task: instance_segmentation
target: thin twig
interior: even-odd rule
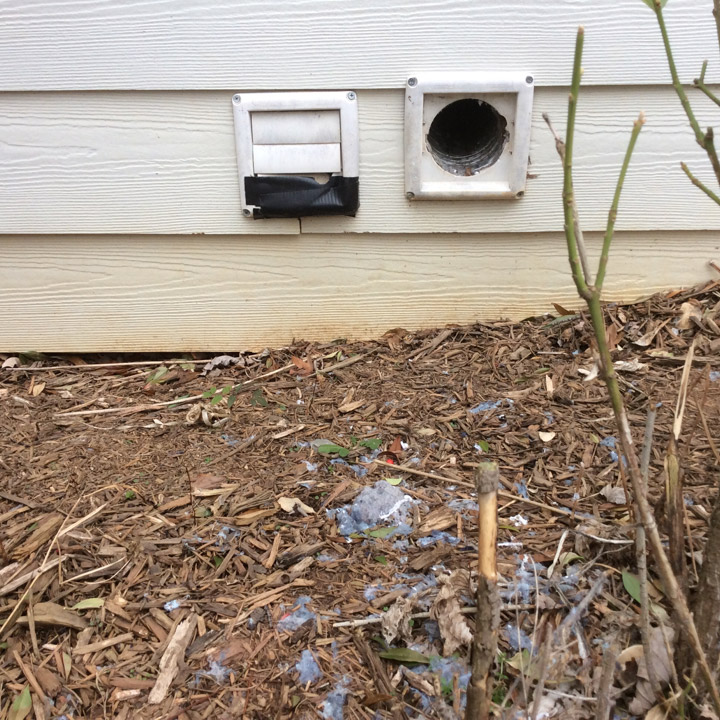
[[[602,290],[609,256],[609,252],[613,237],[619,202],[630,161],[640,132],[645,121],[644,115],[641,111],[634,125],[618,178],[612,203],[608,216],[607,224],[597,273],[594,286],[599,294]]]
[[[405,466],[401,466],[383,461],[376,458],[373,463],[390,468],[398,472],[403,472],[463,487],[474,489],[474,485],[468,482],[440,475],[417,470],[413,468]],[[544,509],[556,514],[566,516],[577,517],[578,513],[568,509],[553,506],[543,503],[525,498],[502,490],[498,490],[498,496],[518,502]],[[610,542],[624,544],[632,543],[630,541],[607,541]]]
[[[603,653],[603,659],[600,683],[597,692],[597,697],[598,705],[596,709],[595,720],[607,720],[610,713],[612,700],[610,696],[610,691],[614,675],[615,663],[618,653],[615,639],[613,638],[605,647]]]
[[[692,183],[701,190],[711,199],[720,206],[720,197],[710,189],[691,172],[685,162],[681,162],[681,167]]]
[[[73,370],[82,371],[90,371],[98,369],[106,369],[128,367],[145,367],[159,365],[182,364],[206,364],[210,361],[208,359],[200,360],[175,358],[165,360],[159,359],[153,360],[106,363],[84,364],[77,365],[71,364],[64,365],[32,366],[18,366],[5,369],[17,372],[21,371],[28,372],[57,371]]]
[[[332,627],[337,628],[353,628],[382,623],[383,615],[374,615],[364,618],[347,621],[341,621],[333,623]],[[501,606],[501,612],[514,612],[519,611],[523,612],[533,610],[539,607],[536,604],[530,603],[524,604],[505,604]],[[421,612],[410,615],[411,619],[428,619],[432,616],[430,612]],[[460,609],[460,613],[467,615],[475,614],[477,611],[477,606],[468,606]],[[544,609],[553,609],[549,607]]]
[[[640,590],[641,636],[645,658],[651,658],[650,631],[650,601],[648,591],[646,545],[646,537],[644,527],[639,522],[636,532],[636,561]],[[649,472],[649,467],[653,438],[654,427],[657,414],[657,406],[651,404],[647,415],[644,438],[641,456],[641,470],[643,486],[643,491],[647,491]],[[647,662],[647,668],[648,678],[653,692],[656,696],[660,692],[660,688],[653,663]]]
[[[571,268],[578,292],[587,302],[599,354],[600,366],[609,394],[619,433],[622,450],[625,455],[635,498],[637,515],[644,527],[668,599],[671,603],[699,666],[716,712],[720,713],[720,694],[687,602],[664,548],[651,506],[643,489],[642,475],[625,407],[607,342],[605,323],[599,293],[596,288],[589,288],[582,275],[578,260],[576,234],[568,220],[572,218],[572,164],[568,157],[568,151],[572,146],[582,55],[583,28],[579,28],[573,65],[573,80],[568,105],[568,127],[565,156],[563,164],[564,173],[563,198],[566,222],[565,231]],[[673,83],[693,125],[699,143],[705,148],[705,138],[698,126],[677,76],[662,15],[660,0],[654,0],[654,8],[660,24],[673,79]]]

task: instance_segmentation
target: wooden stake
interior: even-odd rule
[[[465,720],[485,720],[489,718],[493,684],[492,671],[497,649],[497,637],[500,618],[500,602],[497,590],[496,551],[497,529],[497,491],[499,479],[498,463],[486,462],[480,464],[476,469],[475,479],[478,496],[478,552],[477,607],[472,655],[472,676],[467,692],[467,704]]]

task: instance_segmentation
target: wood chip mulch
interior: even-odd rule
[[[498,461],[501,472],[498,561],[503,606],[495,696],[500,717],[531,705],[535,683],[544,674],[541,707],[546,716],[594,717],[604,654],[638,645],[639,606],[632,596],[634,559],[632,511],[626,506],[619,443],[603,383],[595,377],[587,317],[558,308],[558,316],[410,333],[398,328],[371,342],[297,343],[291,347],[222,357],[128,358],[0,355],[0,712],[3,718],[312,718],[462,718],[471,629],[472,576],[477,560],[473,468],[485,458]],[[650,493],[662,528],[662,467],[684,358],[693,338],[697,346],[680,446],[686,488],[689,575],[695,580],[717,483],[719,401],[717,283],[628,306],[607,306],[608,333],[638,444],[650,405],[660,403],[652,454]],[[621,717],[643,702],[635,660],[615,666],[611,697]],[[658,614],[669,609],[659,589],[652,588]]]

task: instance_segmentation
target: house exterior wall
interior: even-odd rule
[[[625,185],[607,288],[608,299],[632,300],[660,289],[693,284],[711,276],[707,265],[720,247],[720,213],[679,171],[683,159],[704,178],[711,174],[670,85],[654,15],[638,0],[560,0],[552,3],[535,0],[420,0],[410,3],[346,0],[254,2],[146,0],[142,2],[79,0],[67,2],[0,0],[0,350],[147,351],[258,347],[301,338],[370,337],[397,326],[412,328],[504,318],[517,319],[552,309],[552,301],[576,306],[562,235],[561,170],[542,112],[563,128],[575,27],[583,23],[587,36],[575,155],[576,187],[582,223],[596,250],[633,120],[641,109],[648,116]],[[428,71],[502,71],[532,72],[536,83],[526,196],[516,201],[407,201],[404,191],[403,121],[404,83],[410,74]],[[231,100],[234,91],[346,89],[357,91],[360,121],[360,210],[356,216],[253,221],[241,215]],[[690,82],[703,59],[718,54],[709,1],[675,0],[665,9],[682,76]],[[713,122],[711,102],[693,95],[703,124]],[[709,79],[718,80],[720,63],[711,62]]]

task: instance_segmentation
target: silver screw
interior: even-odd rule
[[[246,209],[243,209],[242,213],[245,217],[249,217],[251,215],[251,211],[249,209],[245,208]]]
[[[410,77],[407,82],[408,86],[413,87],[417,85],[417,78],[413,77]]]
[[[410,200],[414,199],[415,198],[415,194],[412,192],[407,192],[406,195],[407,199]]]
[[[533,76],[529,75],[526,78],[526,82],[527,84],[531,84],[535,81],[534,80]]]
[[[356,95],[355,92],[351,92],[353,91],[347,93],[347,98],[352,101],[356,99]]]
[[[233,102],[238,103],[240,102],[241,98],[242,97],[238,94],[235,94],[232,99],[233,99]]]

